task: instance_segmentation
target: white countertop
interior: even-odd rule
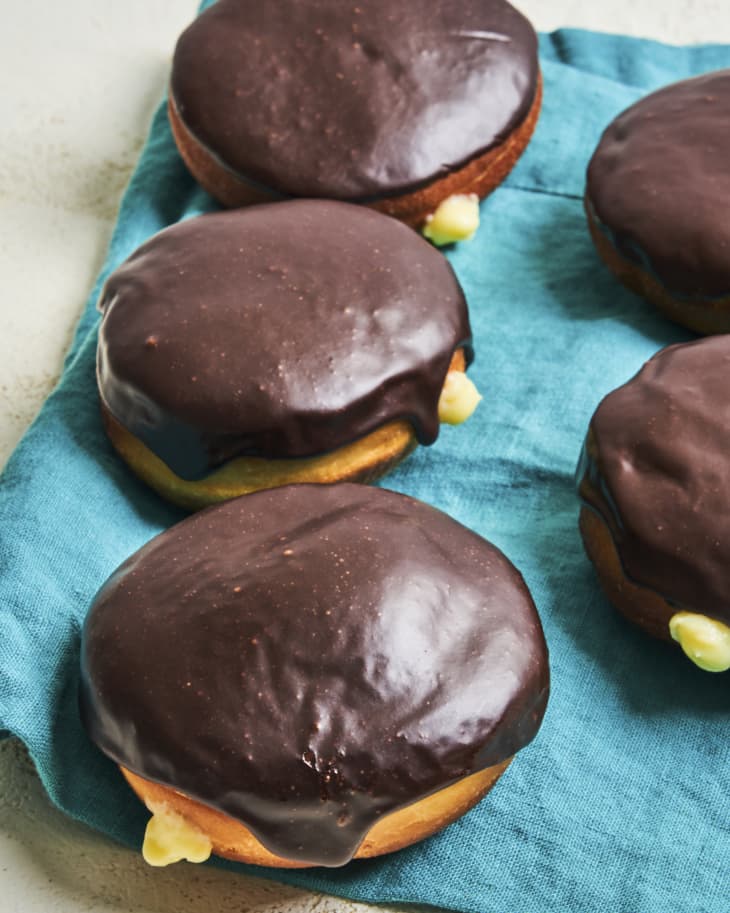
[[[153,109],[161,97],[176,36],[195,13],[196,0],[29,0],[12,4],[4,0],[0,33],[0,76],[3,131],[0,137],[0,306],[4,328],[0,338],[0,467],[5,461],[55,382],[74,326],[104,256],[122,190],[139,153]],[[0,743],[0,909],[6,913],[197,913],[207,910],[224,913],[328,913],[374,909],[204,867],[181,865],[165,870],[148,869],[139,856],[71,821],[52,808],[19,744],[12,740]],[[514,0],[540,30],[574,26],[639,35],[677,43],[708,41],[730,42],[730,9],[727,0],[611,0],[602,4],[583,0]]]

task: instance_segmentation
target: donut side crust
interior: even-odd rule
[[[594,213],[592,204],[586,193],[584,203],[590,234],[599,256],[622,284],[651,303],[667,318],[700,334],[709,335],[730,332],[730,295],[716,299],[697,297],[675,298],[655,276],[627,258],[618,250],[601,227]]]
[[[101,411],[104,428],[114,448],[135,474],[165,499],[185,509],[196,510],[259,490],[297,483],[327,484],[344,481],[368,483],[374,481],[392,469],[415,449],[417,442],[412,426],[406,421],[391,422],[357,441],[322,456],[310,458],[269,460],[257,457],[237,457],[200,481],[187,481],[178,476],[138,438],[125,428],[102,403]]]
[[[103,426],[114,448],[135,474],[165,499],[185,509],[196,510],[259,490],[297,483],[372,482],[383,476],[409,455],[417,445],[415,431],[408,420],[391,421],[365,436],[328,453],[308,458],[286,459],[267,459],[259,457],[236,457],[198,482],[183,480],[176,474],[136,436],[120,423],[102,402],[101,411]],[[463,350],[459,348],[453,355],[449,371],[466,371],[466,362]]]
[[[476,194],[482,199],[493,191],[509,174],[531,139],[540,113],[542,98],[542,75],[538,73],[535,95],[531,107],[523,121],[499,144],[455,171],[415,191],[374,201],[368,204],[371,208],[397,219],[414,228],[419,228],[444,200],[455,194]],[[279,197],[237,176],[223,165],[188,129],[181,119],[170,90],[168,94],[168,116],[177,147],[187,167],[204,189],[226,207],[233,208],[273,201]]]
[[[354,858],[369,858],[396,851],[424,839],[442,829],[467,812],[485,796],[509,765],[512,758],[508,759],[464,778],[426,797],[385,816],[372,826],[355,854]],[[244,824],[220,811],[197,801],[171,788],[148,780],[120,766],[121,772],[140,800],[148,806],[165,805],[210,838],[214,854],[234,861],[278,868],[306,868],[313,864],[283,858],[266,849]]]
[[[624,572],[618,551],[609,527],[596,511],[583,504],[579,518],[579,527],[586,552],[596,570],[601,586],[612,605],[628,620],[656,638],[673,643],[669,629],[669,621],[678,610],[654,590],[631,581]]]

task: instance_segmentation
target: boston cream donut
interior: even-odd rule
[[[539,113],[541,93],[536,34],[527,20],[504,0],[366,0],[358,5],[332,0],[217,0],[182,34],[175,49],[169,99],[170,122],[181,154],[196,179],[225,206],[234,207],[288,197],[321,197],[369,204],[416,227],[422,226],[448,197],[456,196],[456,204],[439,213],[432,235],[440,244],[468,236],[478,222],[477,202],[505,178],[528,143]]]
[[[472,355],[470,325],[462,290],[447,260],[403,224],[368,209],[330,201],[294,201],[205,216],[179,223],[150,239],[108,279],[99,303],[103,314],[98,346],[98,381],[106,429],[115,447],[135,472],[161,494],[181,506],[196,508],[258,489],[296,482],[368,481],[384,473],[420,443],[433,443],[441,421],[458,423],[468,417],[481,397],[463,372]]]
[[[667,317],[700,333],[722,333],[730,331],[730,222],[726,216],[730,202],[730,70],[722,70],[672,85],[650,95],[624,112],[607,128],[589,165],[585,203],[591,232],[599,254],[622,282],[657,306]]]
[[[592,419],[578,473],[581,501],[580,527],[585,545],[608,597],[625,616],[656,637],[675,640],[694,663],[709,672],[730,669],[730,539],[727,528],[730,511],[730,336],[720,336],[694,343],[668,347],[651,359],[635,378],[603,399]]]
[[[350,860],[394,851],[434,833],[476,804],[539,728],[548,696],[548,661],[539,618],[522,577],[498,549],[441,512],[405,496],[361,485],[298,485],[259,492],[198,513],[158,536],[121,566],[99,593],[86,620],[83,636],[81,706],[85,725],[94,742],[121,767],[125,777],[153,814],[143,843],[146,859],[156,865],[186,858],[201,862],[211,852],[236,860],[271,866],[341,865]]]

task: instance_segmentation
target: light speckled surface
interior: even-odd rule
[[[0,306],[4,327],[0,339],[0,466],[4,463],[55,381],[75,322],[102,260],[122,190],[140,150],[150,115],[161,94],[175,37],[194,12],[197,0],[126,0],[122,3],[94,0],[25,0],[3,9],[0,49],[4,130],[0,136]],[[14,740],[0,742],[0,908],[5,913],[127,913],[191,913],[203,910],[250,913],[328,913],[374,909],[188,864],[159,872],[146,867],[139,857],[66,818],[50,806],[23,750]],[[730,41],[730,10],[726,0],[614,0],[603,5],[576,0],[523,0],[517,5],[543,30],[569,25],[652,37],[671,42]]]

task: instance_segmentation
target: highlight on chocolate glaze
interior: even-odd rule
[[[121,769],[152,815],[143,847],[148,861],[159,866],[184,857],[199,862],[213,852],[238,860],[274,866],[337,865],[404,847],[442,828],[479,801],[540,726],[549,692],[548,652],[535,606],[521,575],[497,548],[438,510],[406,496],[368,486],[343,484],[328,486],[299,485],[259,492],[196,514],[158,536],[125,562],[99,592],[85,622],[82,647],[81,712],[89,736]]]

